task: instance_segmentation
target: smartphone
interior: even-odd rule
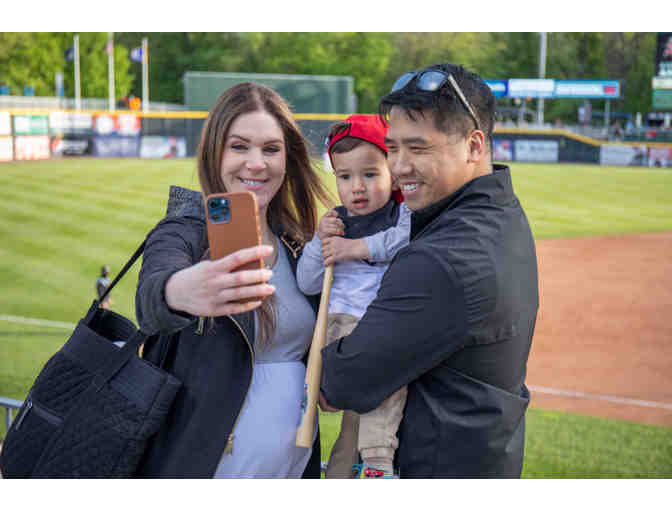
[[[206,222],[211,260],[217,260],[241,249],[261,245],[262,241],[257,199],[251,191],[212,194],[205,198]],[[263,260],[259,259],[237,267],[235,271],[264,268]],[[244,302],[256,300],[259,298],[250,298],[239,301]]]

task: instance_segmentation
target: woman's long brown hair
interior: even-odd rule
[[[286,153],[286,176],[280,188],[269,204],[266,218],[269,226],[276,235],[285,234],[302,244],[311,239],[317,227],[317,199],[328,208],[333,207],[334,199],[316,172],[311,162],[306,141],[300,131],[289,106],[281,96],[271,88],[255,83],[241,83],[225,91],[217,100],[203,126],[197,157],[199,179],[203,195],[227,191],[221,176],[221,164],[225,141],[232,123],[239,115],[259,111],[266,111],[277,120],[284,134]],[[274,299],[267,298],[257,310],[260,328],[258,337],[261,346],[269,345],[275,331]]]

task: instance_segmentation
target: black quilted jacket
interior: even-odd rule
[[[167,425],[153,438],[137,473],[139,477],[186,478],[211,478],[216,470],[244,401],[252,376],[252,350],[254,335],[253,313],[215,318],[213,328],[197,317],[172,312],[166,305],[163,289],[170,275],[199,261],[207,248],[203,203],[199,192],[171,186],[167,214],[147,239],[136,297],[136,313],[141,329],[152,336],[145,345],[143,356],[150,361],[163,367],[182,381],[183,385],[167,418]],[[318,434],[311,458],[303,476],[309,478],[320,478],[320,439]],[[300,251],[298,245],[281,236],[294,272]],[[308,297],[317,313],[319,296]]]

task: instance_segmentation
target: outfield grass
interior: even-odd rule
[[[101,264],[109,264],[114,276],[143,239],[145,234],[164,214],[169,185],[175,184],[198,189],[194,160],[74,159],[0,164],[0,313],[75,323],[95,298],[94,286]],[[670,170],[569,165],[513,164],[512,169],[514,188],[527,212],[536,239],[663,231],[672,231],[672,174]],[[672,428],[660,427],[532,409],[529,413],[524,475],[530,477],[672,477]],[[68,330],[20,325],[0,321],[0,396],[23,399],[43,363],[68,338]],[[134,319],[134,298],[138,267],[134,268],[113,292],[114,309]],[[337,415],[321,415],[323,450],[325,459],[337,434],[339,419]],[[332,189],[334,179],[324,174]],[[4,423],[2,419],[0,438],[4,436]]]

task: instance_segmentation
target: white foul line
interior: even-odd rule
[[[621,397],[605,395],[600,395],[564,390],[534,386],[528,386],[529,389],[534,392],[544,393],[558,396],[562,396],[600,400],[630,405],[668,409],[672,410],[672,404],[663,403],[643,400],[632,399]]]
[[[528,385],[528,388],[534,392],[549,394],[559,396],[600,400],[629,405],[667,409],[672,410],[672,404],[663,403],[643,400],[632,399],[621,397],[605,395],[590,394],[582,392],[572,391]],[[67,329],[74,329],[77,324],[71,323],[47,320],[16,316],[0,314],[0,320],[18,323],[55,327]]]
[[[11,322],[41,326],[47,326],[60,328],[67,329],[74,329],[76,326],[76,324],[72,323],[63,322],[39,319],[24,317],[0,314],[0,320]]]

